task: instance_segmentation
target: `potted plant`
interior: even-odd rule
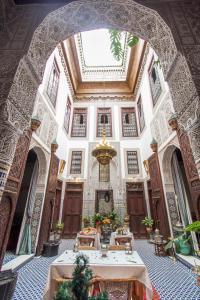
[[[187,226],[186,227],[184,230],[186,232],[195,232],[197,235],[198,244],[200,241],[200,221],[196,221],[192,223]],[[199,256],[200,258],[200,250],[195,250],[195,251],[198,257]],[[200,247],[199,243],[198,246],[199,247]]]
[[[64,227],[64,223],[63,223],[57,222],[59,223],[56,223],[55,227],[56,237],[55,235],[55,240],[60,240],[62,236],[62,234]]]
[[[142,220],[141,223],[145,225],[147,233],[150,234],[151,234],[152,230],[153,223],[154,223],[153,219],[149,217],[144,217],[146,218]]]
[[[84,217],[83,220],[83,227],[86,228],[90,227],[91,223],[90,225],[90,217]]]
[[[191,252],[192,248],[189,242],[191,238],[191,235],[186,234],[188,233],[184,233],[178,236],[179,237],[173,238],[171,237],[169,241],[164,248],[166,252],[167,251],[171,251],[174,246],[176,253],[179,253],[183,255],[189,255]]]
[[[101,213],[96,213],[93,217],[94,228],[95,226],[97,230],[97,232],[101,233],[101,228],[102,222],[104,218],[103,215],[99,214]]]
[[[92,272],[89,268],[88,263],[88,259],[85,255],[81,254],[76,257],[75,263],[76,265],[74,270],[72,274],[72,280],[70,281],[61,283],[56,294],[54,298],[54,300],[102,300],[108,300],[108,296],[106,292],[100,293],[96,296],[89,296],[89,290],[91,285],[92,277],[93,279]]]

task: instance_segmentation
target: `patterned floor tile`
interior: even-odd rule
[[[158,257],[154,255],[154,246],[143,240],[136,240],[135,245],[136,249],[146,265],[148,269],[150,278],[159,295],[161,300],[200,300],[200,289],[195,284],[195,277],[188,268],[181,263],[172,261],[169,257]],[[51,263],[56,257],[50,258],[41,257],[39,258],[35,258],[19,270],[19,274],[18,281],[13,300],[42,300],[43,291],[45,286],[48,270]],[[72,249],[74,241],[72,240],[64,240],[60,246],[60,253],[67,249]]]
[[[17,255],[16,255],[12,252],[11,251],[7,251],[4,257],[3,264],[4,265],[17,257]]]

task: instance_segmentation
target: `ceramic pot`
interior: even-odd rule
[[[148,234],[151,234],[152,232],[152,227],[146,227],[146,230]]]
[[[191,247],[189,243],[184,241],[185,240],[179,240],[180,249],[180,253],[184,255],[189,255],[191,252]]]

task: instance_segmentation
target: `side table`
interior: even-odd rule
[[[164,240],[159,242],[154,241],[155,249],[155,255],[160,256],[165,256],[167,255],[165,250],[164,247],[167,243],[167,242],[168,241]]]

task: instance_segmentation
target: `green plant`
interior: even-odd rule
[[[111,43],[110,48],[113,55],[116,60],[119,61],[123,58],[124,54],[124,50],[122,47],[122,43],[121,38],[122,40],[122,34],[124,34],[125,33],[115,29],[110,29],[109,31],[110,37],[110,41]],[[138,37],[134,36],[130,33],[128,34],[127,43],[129,47],[131,47],[135,46],[138,43],[139,39]]]
[[[185,227],[187,228],[183,229],[186,231],[184,232],[196,232],[200,231],[200,221],[196,221],[192,223]]]
[[[145,225],[147,227],[152,227],[154,222],[152,218],[148,217],[144,217],[146,218],[142,220],[141,223]]]
[[[100,225],[105,217],[101,214],[100,213],[96,213],[92,218],[94,225],[94,226],[99,225]]]
[[[94,297],[89,297],[89,288],[91,284],[92,275],[92,271],[89,268],[88,262],[88,258],[85,255],[81,254],[80,255],[76,257],[75,263],[76,265],[74,270],[72,274],[72,280],[68,282],[64,282],[60,285],[58,290],[54,298],[54,300],[108,300],[108,298],[107,293],[104,292]]]
[[[107,214],[107,218],[111,219],[109,220],[115,221],[117,218],[118,217],[116,212],[113,210]]]
[[[192,236],[185,233],[182,234],[178,236],[179,237],[173,238],[171,237],[169,241],[165,246],[165,248],[164,246],[165,251],[172,249],[173,246],[175,246],[176,252],[179,253],[181,252],[181,243],[182,245],[186,244],[185,245],[190,241],[191,237]]]

